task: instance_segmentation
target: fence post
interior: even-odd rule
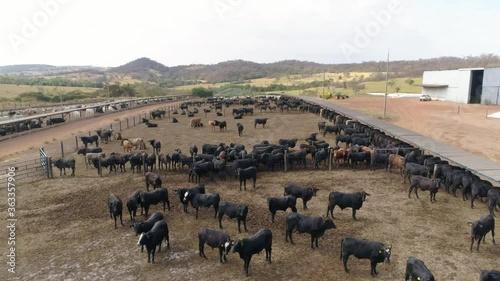
[[[79,137],[75,136],[76,150],[78,150],[78,138]]]
[[[121,120],[119,122],[119,131],[120,133],[122,129]]]
[[[129,127],[129,118],[127,117],[126,121],[127,119],[127,130]]]
[[[61,153],[63,159],[64,157],[64,148],[62,140],[61,142]]]
[[[110,128],[112,131],[113,127],[112,124],[110,124]]]
[[[332,169],[332,148],[329,148],[328,151],[328,155],[329,171],[333,170]]]
[[[47,175],[48,179],[54,178],[53,177],[52,168],[52,157],[48,156],[50,157],[47,157],[46,166],[47,164]]]
[[[289,151],[285,150],[284,155],[284,171],[287,172],[287,167],[288,169],[287,164],[288,152]]]
[[[98,159],[98,173],[101,178],[102,176],[102,171],[101,160],[101,156],[99,156]]]
[[[91,132],[89,130],[89,136],[91,136]]]
[[[133,116],[133,126],[135,126],[135,116]]]

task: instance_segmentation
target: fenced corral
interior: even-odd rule
[[[134,108],[141,107],[155,103],[160,103],[167,102],[177,104],[181,102],[174,101],[186,98],[189,96],[170,96],[172,97],[154,98],[148,98],[134,99],[125,101],[113,102],[83,106],[75,106],[69,109],[64,109],[53,112],[46,113],[35,115],[22,116],[21,118],[7,118],[5,121],[0,115],[0,141],[9,139],[38,131],[43,130],[72,121],[97,117],[106,114],[119,112]]]
[[[45,178],[52,178],[51,158],[46,155],[42,148],[40,150],[40,157],[27,160],[18,161],[6,163],[0,165],[0,170],[2,173],[0,176],[0,181],[4,181],[7,177],[8,172],[10,168],[14,167],[15,171],[15,180],[32,181],[37,180]]]
[[[150,119],[151,112],[143,113],[115,120],[111,122],[106,126],[101,126],[92,131],[80,132],[76,133],[74,139],[68,139],[60,142],[60,146],[55,149],[48,152],[56,158],[62,157],[63,159],[65,156],[75,152],[84,147],[80,137],[96,135],[96,130],[104,130],[109,129],[113,130],[110,142],[119,141],[125,138],[133,138],[138,136],[129,136],[124,131],[132,127],[139,125],[144,125],[143,119]],[[166,115],[162,118],[170,118],[172,111],[178,108],[179,104],[177,103],[170,105],[157,108],[166,111]],[[98,143],[102,143],[101,138]]]

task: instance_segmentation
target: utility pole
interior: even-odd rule
[[[386,117],[387,99],[388,85],[388,81],[389,63],[389,49],[388,51],[387,57],[386,74],[385,88],[384,103],[384,107],[383,114],[384,120]]]
[[[324,100],[325,96],[325,80],[326,72],[324,72],[323,82],[322,97]]]

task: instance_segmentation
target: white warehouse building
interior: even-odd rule
[[[423,75],[422,94],[428,94],[433,98],[437,98],[453,102],[479,104],[489,104],[500,105],[500,67],[498,68],[474,68],[453,70],[433,71],[425,71]]]

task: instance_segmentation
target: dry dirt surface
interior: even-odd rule
[[[343,166],[330,171],[324,167],[316,171],[308,157],[307,169],[300,168],[285,172],[259,170],[256,189],[248,186],[246,191],[239,191],[238,182],[229,178],[225,181],[202,179],[208,192],[218,192],[223,200],[244,203],[249,206],[248,231],[239,234],[234,220],[223,219],[224,230],[234,239],[247,238],[264,227],[273,231],[272,264],[266,264],[264,252],[252,258],[249,278],[244,277],[243,262],[237,254],[229,254],[227,264],[219,264],[217,251],[205,246],[206,260],[198,256],[198,231],[200,227],[219,229],[212,210],[202,209],[196,221],[191,206],[188,214],[183,213],[174,188],[195,186],[188,182],[188,171],[153,171],[160,175],[169,193],[172,209],[164,212],[160,205],[151,207],[150,212],[160,211],[164,213],[170,230],[170,250],[162,245],[162,251],[156,254],[156,264],[147,264],[147,252],[141,253],[125,207],[123,216],[124,224],[115,230],[107,208],[107,197],[113,192],[125,202],[135,190],[145,190],[144,176],[130,171],[113,173],[104,172],[103,177],[98,177],[95,169],[86,169],[82,157],[74,154],[69,156],[77,159],[76,177],[58,176],[52,180],[42,180],[29,183],[19,183],[16,196],[18,219],[16,231],[17,274],[8,276],[21,280],[304,280],[371,280],[369,260],[349,259],[350,273],[345,273],[340,260],[340,242],[343,237],[354,237],[379,241],[392,246],[391,263],[378,265],[379,280],[403,280],[407,258],[413,256],[423,259],[438,280],[477,280],[481,269],[498,269],[500,247],[493,245],[489,233],[486,245],[481,245],[480,252],[469,252],[469,227],[466,222],[476,220],[487,212],[486,204],[478,202],[475,209],[470,209],[469,203],[439,191],[436,203],[430,203],[428,192],[419,192],[421,198],[408,198],[408,187],[397,172],[388,173],[380,167],[372,172],[362,166],[355,171]],[[243,143],[250,152],[253,144],[266,140],[276,142],[281,138],[299,138],[302,143],[305,136],[317,130],[318,115],[294,113],[256,113],[254,117],[235,120],[230,116],[218,117],[212,112],[206,118],[200,114],[205,125],[208,120],[228,120],[228,130],[224,132],[214,131],[207,127],[190,128],[187,116],[178,116],[180,123],[174,124],[167,119],[158,120],[159,128],[134,127],[123,132],[128,137],[142,137],[146,140],[155,139],[162,141],[162,152],[171,153],[178,148],[187,154],[191,145],[196,144],[200,148],[203,143]],[[295,246],[285,242],[284,231],[285,213],[277,212],[275,224],[271,224],[266,199],[271,196],[282,196],[284,183],[295,183],[320,188],[318,195],[309,202],[307,211],[302,210],[302,203],[299,198],[297,205],[299,213],[317,216],[325,215],[329,191],[355,192],[363,190],[371,194],[353,221],[350,209],[334,211],[336,229],[327,231],[316,250],[310,249],[310,237],[306,234],[294,234]],[[106,153],[123,151],[117,141],[101,145]],[[269,117],[266,127],[252,128],[255,117]],[[236,125],[239,120],[245,126],[243,137],[238,137]],[[334,136],[328,135],[325,140],[332,143]],[[8,237],[4,226],[1,231],[3,237]],[[411,122],[419,122],[417,115]],[[0,206],[5,207],[5,199]]]

